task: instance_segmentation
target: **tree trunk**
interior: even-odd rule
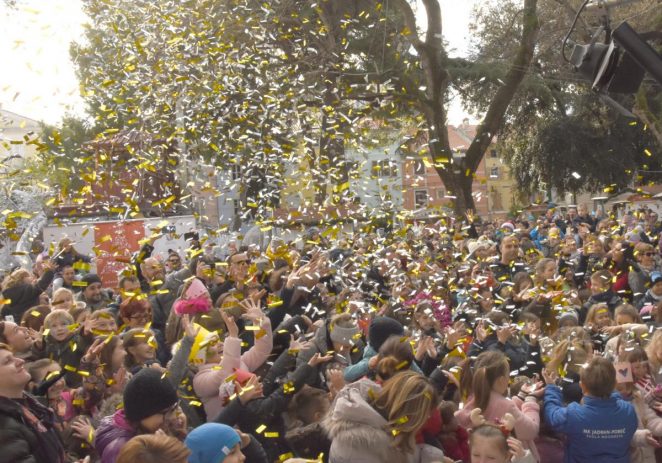
[[[496,91],[483,121],[479,126],[476,134],[463,159],[454,160],[449,145],[445,105],[449,82],[449,77],[445,65],[447,59],[442,40],[441,11],[439,0],[422,0],[427,16],[427,30],[424,41],[418,36],[416,24],[416,16],[407,0],[392,0],[395,5],[403,15],[407,28],[412,32],[405,35],[419,55],[426,82],[426,91],[418,103],[425,116],[428,127],[430,153],[434,161],[436,170],[451,195],[455,196],[454,207],[456,213],[461,216],[469,209],[474,209],[474,201],[471,193],[473,176],[493,139],[503,126],[505,113],[528,69],[533,58],[539,27],[537,12],[537,0],[524,0],[522,19],[522,35],[519,47],[510,69],[501,87]]]

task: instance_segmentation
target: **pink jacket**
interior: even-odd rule
[[[638,428],[633,437],[630,457],[632,463],[651,463],[656,462],[655,451],[647,442],[646,437],[647,431],[651,432],[653,436],[658,437],[662,436],[662,419],[644,400],[637,391],[630,400],[638,417]]]
[[[510,399],[492,391],[487,409],[482,412],[482,414],[488,422],[493,423],[500,419],[507,413],[511,414],[516,418],[514,430],[517,438],[523,442],[526,448],[530,449],[537,462],[541,460],[533,440],[538,436],[540,424],[539,404],[535,401],[528,401],[522,402],[519,398]],[[473,428],[470,418],[470,413],[475,407],[473,397],[470,397],[463,409],[455,413],[459,424],[467,429]]]
[[[227,337],[224,342],[223,349],[223,355],[220,364],[206,364],[201,366],[193,380],[194,391],[203,404],[208,421],[212,421],[224,407],[219,392],[220,388],[228,377],[237,369],[241,369],[253,372],[267,360],[273,348],[273,339],[270,320],[265,316],[260,327],[267,333],[256,340],[254,346],[242,355],[241,350],[241,339],[234,337]]]

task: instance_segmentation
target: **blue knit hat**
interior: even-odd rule
[[[184,442],[191,453],[188,459],[188,463],[220,463],[224,461],[227,455],[231,453],[233,448],[240,442],[240,438],[237,432],[231,427],[224,424],[214,423],[205,423],[191,431],[187,436]]]

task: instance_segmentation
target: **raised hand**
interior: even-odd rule
[[[95,430],[90,421],[88,417],[82,416],[78,416],[72,420],[71,427],[74,436],[91,444],[93,443]]]
[[[295,354],[301,351],[308,349],[311,345],[311,341],[302,340],[300,339],[296,339],[292,334],[291,337],[288,351],[292,354]]]
[[[240,402],[244,405],[250,401],[263,396],[263,387],[259,380],[258,376],[252,376],[246,383],[245,387],[241,389],[238,395]]]
[[[513,460],[519,460],[525,456],[525,451],[522,442],[510,436],[507,440],[509,451],[512,456]]]
[[[549,385],[554,385],[558,376],[556,373],[545,368],[542,371],[543,378],[546,384]]]
[[[234,318],[221,309],[221,316],[226,326],[229,337],[238,338],[239,330]]]
[[[328,355],[323,356],[318,353],[315,353],[313,357],[309,360],[308,365],[312,366],[310,367],[315,367],[323,363],[326,363],[332,360],[334,356],[330,354]]]
[[[254,300],[250,298],[247,298],[239,303],[240,307],[245,310],[245,314],[241,317],[248,320],[254,323],[258,323],[265,315],[261,308],[261,304],[260,299]]]
[[[91,346],[89,347],[82,360],[86,362],[92,362],[98,358],[105,344],[105,339],[101,338],[96,338]]]
[[[196,338],[201,328],[200,326],[195,327],[195,324],[190,321],[190,317],[188,314],[184,314],[181,318],[182,327],[187,337],[193,340]]]

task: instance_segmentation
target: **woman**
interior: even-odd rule
[[[25,311],[34,306],[40,305],[40,295],[45,292],[54,278],[53,263],[46,260],[43,264],[45,270],[41,278],[37,281],[34,277],[28,270],[22,269],[17,269],[6,277],[1,286],[3,299],[11,301],[3,306],[1,311],[2,319],[11,316],[16,323],[19,323]]]
[[[409,371],[396,374],[381,387],[371,381],[365,380],[350,384],[341,390],[322,424],[332,441],[329,456],[329,463],[379,463],[387,461],[391,463],[430,462],[443,460],[443,451],[424,444],[416,444],[416,435],[426,423],[437,404],[438,400],[435,388],[423,375]]]
[[[629,286],[632,292],[633,305],[637,306],[638,302],[643,298],[646,292],[646,288],[647,284],[650,280],[650,276],[652,272],[661,270],[655,261],[656,253],[652,245],[642,242],[638,242],[634,249],[634,256],[636,264],[629,273],[628,278]]]
[[[91,263],[91,257],[79,253],[73,246],[73,242],[68,238],[62,238],[58,244],[58,250],[57,257],[54,257],[58,275],[65,266],[73,266],[74,263],[78,262]]]
[[[101,422],[97,430],[94,442],[94,446],[101,458],[101,463],[115,463],[121,450],[133,437],[143,434],[153,434],[163,427],[168,419],[177,411],[178,399],[176,390],[162,372],[154,369],[146,368],[137,373],[127,384],[123,396],[124,407],[112,415],[104,418]]]
[[[153,334],[150,330],[146,330],[142,328],[135,328],[126,332],[123,338],[123,346],[127,353],[125,363],[127,368],[131,373],[135,373],[142,368],[158,362],[156,359],[156,342]]]

